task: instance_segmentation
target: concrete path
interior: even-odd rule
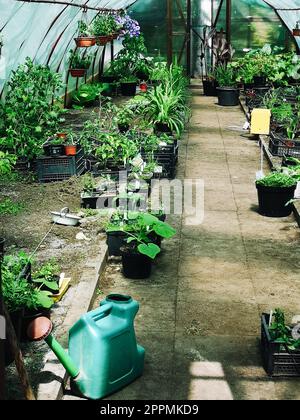
[[[256,142],[243,137],[233,126],[242,127],[245,118],[239,108],[222,108],[215,105],[215,98],[203,98],[196,89],[193,95],[193,114],[188,137],[182,142],[178,178],[204,179],[205,183],[205,219],[201,226],[186,226],[184,217],[170,216],[167,220],[178,228],[178,234],[175,239],[164,242],[164,252],[158,259],[151,279],[142,281],[123,279],[118,262],[110,264],[101,280],[101,293],[119,292],[130,294],[140,302],[140,310],[136,319],[136,331],[139,343],[146,348],[145,374],[135,382],[107,399],[112,400],[128,399],[197,400],[300,399],[300,380],[275,381],[268,378],[262,368],[258,342],[261,312],[280,307],[286,310],[287,315],[300,314],[299,293],[299,230],[293,218],[275,219],[265,218],[257,214],[257,198],[254,180],[259,164],[259,149]]]

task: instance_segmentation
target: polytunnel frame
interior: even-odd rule
[[[16,3],[22,3],[20,7],[25,6],[26,2],[29,5],[44,5],[62,6],[61,10],[58,10],[57,14],[45,32],[37,49],[32,55],[33,60],[35,60],[43,43],[44,43],[55,24],[69,8],[76,8],[83,11],[92,10],[90,11],[98,12],[93,16],[92,21],[100,14],[119,14],[125,11],[138,0],[111,1],[107,0],[105,5],[116,4],[122,6],[118,8],[98,7],[95,5],[90,5],[88,4],[90,0],[86,0],[82,3],[79,3],[80,0],[57,0],[15,0]],[[88,76],[90,80],[94,81],[97,74],[100,75],[103,71],[107,54],[107,45],[103,46],[100,46],[95,50],[91,68],[91,73],[89,76],[85,73],[84,80],[86,84]],[[61,40],[66,32],[74,22],[74,20],[70,20],[61,30],[53,41],[53,43],[46,58],[45,65],[50,66],[50,63]],[[57,73],[61,72],[61,67],[65,59],[67,52],[71,46],[72,41],[77,32],[74,32],[66,41],[62,50],[61,57],[58,58],[56,66],[53,70]],[[68,106],[69,96],[69,90],[70,70],[68,67],[65,74],[65,91],[63,96],[64,100],[64,106]],[[113,61],[114,57],[114,39],[110,43],[110,57],[108,57],[108,61]],[[0,28],[0,35],[12,19],[12,15]],[[0,93],[0,100],[4,93],[6,85],[9,79],[7,77],[6,79]],[[96,61],[99,57],[99,68],[97,73],[95,74]],[[77,91],[79,84],[79,79],[77,76],[75,84],[75,88]],[[73,50],[77,51],[78,47],[74,46]],[[85,50],[83,54],[87,54],[87,49]],[[98,0],[97,4],[102,3],[100,0]],[[101,55],[99,52],[102,47]]]

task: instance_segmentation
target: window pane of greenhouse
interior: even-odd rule
[[[274,10],[261,0],[232,0],[232,43],[236,51],[236,56],[241,56],[246,50],[259,48],[268,43],[289,49],[295,49],[294,43],[289,35],[287,30],[276,14]],[[218,23],[216,28],[226,30],[226,3],[224,2]]]

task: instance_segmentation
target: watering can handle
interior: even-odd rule
[[[61,217],[66,217],[66,216],[69,212],[70,211],[68,207],[64,207],[66,208],[61,209],[60,213]]]
[[[108,316],[111,311],[113,307],[113,304],[111,303],[106,303],[102,305],[100,305],[100,311],[99,308],[93,311],[92,313],[93,321],[96,322],[106,316]]]

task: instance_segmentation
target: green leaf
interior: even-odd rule
[[[127,243],[130,243],[136,240],[137,239],[133,237],[129,237],[128,239],[127,237]]]
[[[162,237],[167,239],[172,237],[176,234],[176,230],[172,227],[166,223],[164,222],[159,221],[154,225],[153,229],[155,232],[157,234]]]
[[[48,309],[52,307],[54,302],[52,298],[51,297],[51,293],[50,293],[46,291],[39,291],[37,297],[37,305],[44,308]]]
[[[138,247],[138,251],[142,254],[147,256],[152,259],[156,259],[154,258],[160,253],[160,249],[158,245],[151,243],[147,244],[140,244]]]

